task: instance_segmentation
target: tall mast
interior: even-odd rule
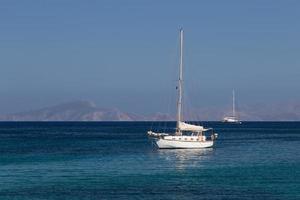
[[[233,117],[235,117],[235,92],[233,89],[232,94],[233,102],[231,103],[233,103],[232,107],[233,111],[232,109]]]
[[[177,131],[180,135],[181,132],[179,126],[180,121],[181,123],[182,113],[182,92],[183,72],[183,30],[181,27],[180,32],[180,58],[179,71],[178,88],[178,94],[177,111]]]

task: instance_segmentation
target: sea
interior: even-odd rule
[[[274,199],[300,199],[300,122],[245,122],[241,124],[228,124],[217,122],[201,122],[204,126],[213,127],[219,136],[213,148],[193,150],[181,149],[157,149],[152,140],[147,137],[146,132],[150,129],[171,129],[175,126],[175,122],[0,122],[0,199],[26,200],[45,199],[79,200],[84,199],[177,199],[182,200],[189,199],[207,199],[211,200],[232,199],[253,199],[257,200]]]

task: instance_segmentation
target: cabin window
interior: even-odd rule
[[[193,140],[193,138],[190,139]]]
[[[184,139],[187,140],[187,138]]]

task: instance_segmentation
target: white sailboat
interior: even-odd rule
[[[236,123],[241,124],[241,122],[236,115],[235,104],[235,92],[233,89],[232,94],[232,116],[228,116],[223,118],[223,122],[230,123]]]
[[[182,118],[182,97],[183,89],[182,85],[183,79],[183,29],[180,29],[180,60],[179,69],[178,90],[177,113],[177,118],[176,131],[173,133],[159,133],[151,131],[147,131],[149,136],[155,138],[156,145],[160,148],[167,148],[171,149],[180,148],[186,148],[190,149],[205,148],[212,147],[216,138],[217,138],[217,134],[212,132],[210,137],[205,136],[205,132],[213,129],[204,128],[203,126],[194,125],[184,122]]]

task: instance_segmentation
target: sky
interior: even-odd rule
[[[185,95],[191,99],[196,107],[216,106],[231,107],[231,90],[235,89],[239,106],[260,103],[264,104],[300,100],[299,84],[300,80],[300,1],[284,0],[220,1],[136,0],[125,0],[82,1],[70,0],[28,1],[1,0],[0,5],[0,114],[23,111],[75,100],[91,100],[101,107],[115,107],[125,111],[140,113],[151,113],[163,111],[174,96],[178,70],[179,26],[184,28],[184,79]]]

